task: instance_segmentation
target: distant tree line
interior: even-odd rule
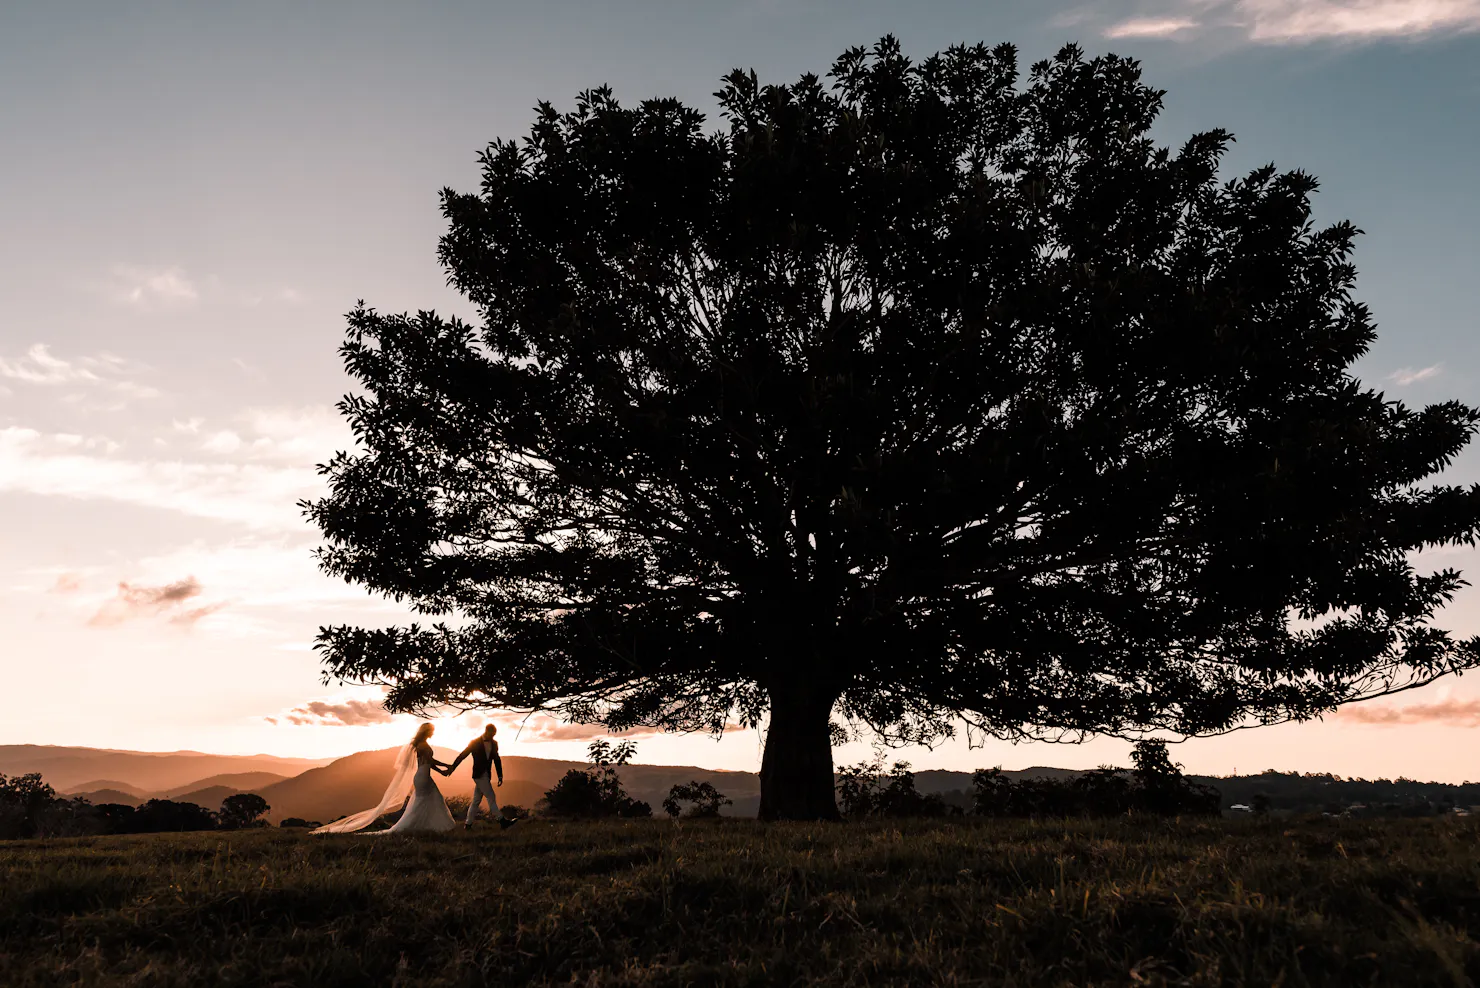
[[[216,812],[195,804],[164,799],[151,799],[137,807],[116,803],[93,804],[85,798],[60,796],[37,772],[10,777],[0,773],[0,839],[244,829],[266,826],[265,817],[271,806],[260,796],[244,792],[227,797]]]
[[[1243,805],[1253,810],[1292,813],[1322,812],[1360,816],[1425,816],[1480,806],[1480,782],[1453,784],[1418,781],[1402,777],[1395,780],[1382,779],[1348,778],[1328,773],[1268,772],[1216,780],[1226,806]]]
[[[975,771],[970,792],[919,793],[908,762],[896,762],[886,771],[881,760],[844,767],[838,773],[837,790],[839,807],[845,817],[932,817],[971,814],[992,817],[1079,816],[1116,816],[1128,813],[1167,815],[1219,815],[1222,797],[1217,789],[1182,775],[1180,766],[1172,762],[1162,741],[1142,741],[1133,750],[1131,771],[1108,766],[1065,779],[1041,778],[1012,779],[996,768]]]

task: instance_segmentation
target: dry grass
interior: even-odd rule
[[[752,821],[564,823],[535,820],[515,828],[436,837],[362,836],[311,838],[300,832],[206,833],[0,843],[0,984],[219,985],[671,985],[904,984],[1063,985],[1473,985],[1480,981],[1480,825],[1469,821],[1309,822],[963,822],[764,826]]]

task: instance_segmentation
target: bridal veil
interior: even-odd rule
[[[314,830],[312,834],[354,832],[368,826],[384,814],[398,807],[404,800],[412,788],[416,764],[415,744],[407,744],[400,749],[394,768],[392,778],[379,804],[373,808],[345,817]]]

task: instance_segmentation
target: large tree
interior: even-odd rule
[[[580,94],[573,113],[541,105],[528,138],[489,145],[478,194],[443,193],[442,263],[479,320],[352,311],[343,356],[363,391],[341,403],[364,448],[328,463],[329,496],[306,507],[325,535],[324,569],[407,603],[436,623],[379,629],[326,627],[319,640],[331,675],[387,685],[392,710],[458,705],[543,709],[584,722],[713,731],[732,719],[768,725],[761,773],[763,818],[833,817],[833,714],[900,740],[934,738],[962,723],[998,736],[1214,732],[1312,715],[1480,664],[1480,644],[1431,628],[1432,614],[1462,583],[1458,572],[1415,573],[1412,549],[1474,540],[1480,490],[1426,484],[1470,440],[1480,413],[1454,401],[1414,411],[1360,384],[1348,370],[1375,338],[1368,310],[1352,299],[1354,226],[1311,224],[1312,176],[1266,167],[1222,184],[1216,174],[1229,134],[1196,134],[1174,153],[1147,137],[1164,95],[1142,84],[1137,62],[1065,48],[1020,82],[1012,46],[955,48],[914,64],[888,39],[841,56],[829,75],[771,87],[737,70],[717,95],[728,128],[709,131],[700,112],[667,98],[624,108],[606,88]]]

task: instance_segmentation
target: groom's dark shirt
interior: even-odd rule
[[[472,778],[489,776],[491,769],[496,769],[499,782],[503,782],[503,771],[497,741],[480,737],[473,740],[456,758],[447,771],[449,776],[465,758],[472,756]]]

